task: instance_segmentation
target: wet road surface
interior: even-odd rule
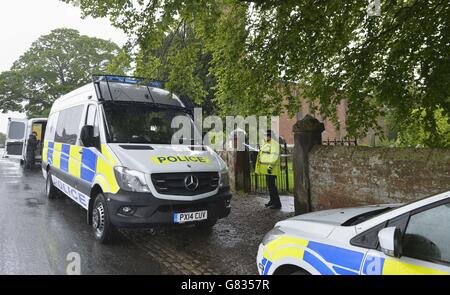
[[[24,171],[17,162],[0,158],[0,274],[66,274],[66,268],[70,262],[66,260],[68,253],[75,252],[80,254],[81,262],[81,274],[160,274],[160,264],[132,243],[122,238],[112,245],[107,246],[96,243],[89,227],[86,223],[84,209],[68,199],[63,197],[50,201],[45,198],[45,182],[39,169],[32,171]]]
[[[85,210],[66,197],[60,197],[55,200],[47,200],[45,194],[45,182],[39,168],[32,171],[24,171],[17,162],[0,158],[0,274],[65,274],[68,263],[67,255],[72,252],[80,253],[81,262],[81,274],[257,274],[255,260],[259,243],[264,235],[277,221],[293,216],[293,197],[282,197],[283,211],[264,209],[264,204],[268,200],[263,196],[234,196],[232,203],[232,212],[228,218],[220,220],[213,229],[204,231],[191,227],[160,229],[156,234],[149,230],[123,230],[115,242],[110,245],[100,245],[94,239],[90,226],[86,224]]]

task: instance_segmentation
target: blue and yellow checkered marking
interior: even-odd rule
[[[265,258],[263,258],[262,262],[261,262],[263,266],[263,275],[267,275],[269,271],[272,264],[272,262]]]
[[[265,253],[262,263],[264,267],[264,273],[267,273],[272,263],[281,258],[285,257],[289,257],[302,260],[306,262],[316,269],[321,275],[333,275],[337,274],[344,275],[355,275],[359,274],[359,269],[364,258],[364,253],[346,249],[322,243],[289,237],[281,237],[269,243],[266,248],[270,253]]]
[[[53,161],[52,162],[53,155],[54,143],[52,142],[48,142],[48,148],[46,149],[47,151],[47,163],[50,165],[52,165]]]
[[[312,241],[308,241],[301,239],[283,236],[271,242],[265,247],[263,257],[261,263],[264,267],[263,274],[267,274],[273,263],[282,258],[288,257],[302,260],[306,262],[323,275],[358,275],[361,267],[361,274],[376,275],[405,274],[421,274],[444,275],[450,273],[422,266],[409,264],[393,258],[385,258],[369,255],[365,256],[364,252],[355,251],[340,247]],[[298,251],[292,251],[294,243]],[[286,249],[291,249],[287,252]]]
[[[364,257],[364,253],[343,248],[325,244],[311,241],[308,244],[308,248],[315,252],[327,262],[333,265],[333,269],[339,274],[352,274],[354,275],[359,273],[359,269]],[[323,271],[328,273],[328,269]]]
[[[70,151],[70,146],[71,145],[65,144],[62,145],[61,154],[60,165],[60,169],[66,172],[68,172],[69,163]]]
[[[306,251],[304,255],[304,261],[308,263],[316,269],[320,274],[325,275],[334,275],[335,273],[322,261],[319,258],[307,251]]]
[[[93,182],[96,172],[97,161],[97,157],[96,153],[89,149],[84,148],[82,153],[81,170],[81,179],[91,183]]]
[[[50,166],[57,168],[75,177],[86,181],[92,184],[97,180],[101,182],[100,184],[105,192],[109,192],[116,193],[119,189],[114,173],[114,167],[117,163],[116,159],[112,155],[109,149],[106,145],[101,145],[101,152],[98,153],[89,148],[85,148],[80,146],[65,144],[46,141],[44,144],[43,155],[43,160],[47,162]],[[96,176],[102,176],[99,178]]]

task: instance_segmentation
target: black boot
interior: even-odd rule
[[[264,205],[266,206],[264,207],[268,207],[272,206],[273,202],[271,201],[270,201]]]
[[[268,208],[273,209],[281,209],[282,205],[280,204],[273,204]]]

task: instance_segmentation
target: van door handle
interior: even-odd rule
[[[82,149],[80,152],[79,150],[79,154],[83,154],[83,153]]]

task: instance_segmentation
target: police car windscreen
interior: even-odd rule
[[[104,100],[120,101],[145,102],[159,103],[160,104],[178,106],[182,106],[176,95],[166,90],[152,87],[148,87],[144,85],[115,82],[110,82],[102,81],[100,84],[101,95]]]
[[[105,104],[105,112],[108,130],[108,141],[112,143],[137,143],[160,144],[171,144],[174,133],[178,131],[181,126],[177,126],[177,128],[171,128],[173,118],[176,118],[189,125],[182,128],[189,128],[192,132],[197,132],[191,119],[186,113],[180,110],[164,109],[157,109],[141,104]]]

